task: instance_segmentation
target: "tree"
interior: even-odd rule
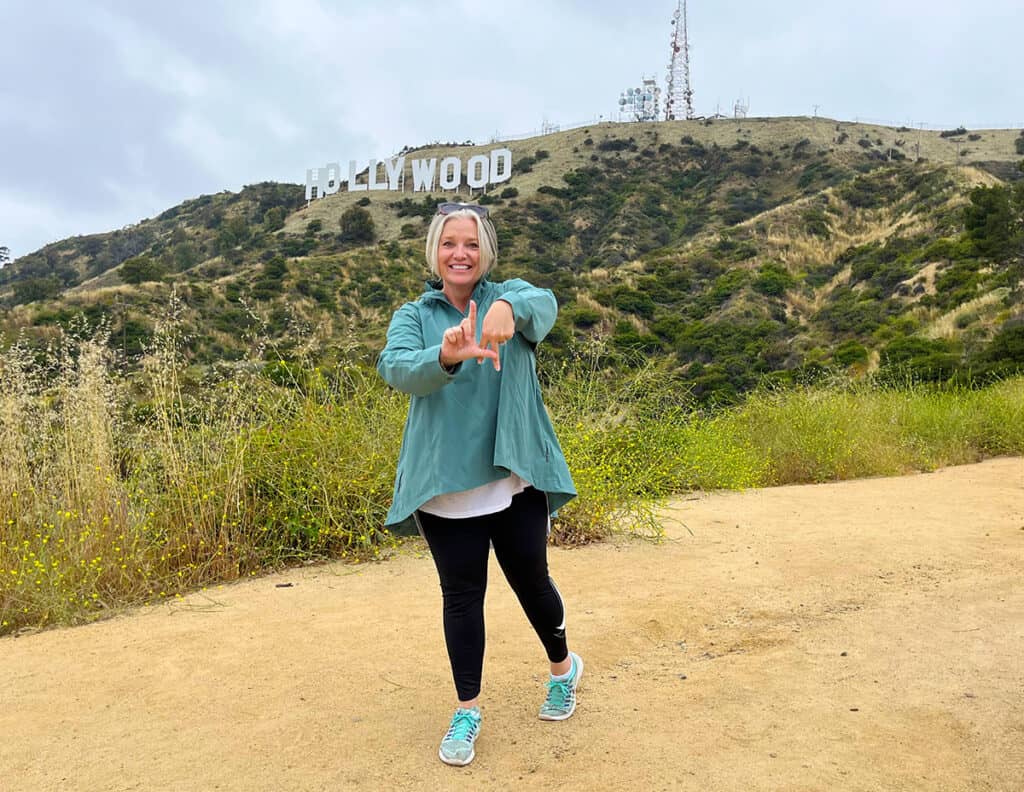
[[[32,277],[16,282],[13,287],[13,304],[23,304],[51,298],[60,292],[61,284],[59,280],[51,276],[44,277]]]
[[[8,247],[4,246],[0,246],[0,268],[1,268],[10,262],[10,252]]]
[[[1004,261],[1020,255],[1024,246],[1024,187],[1019,183],[1014,186],[977,187],[970,193],[970,203],[964,207],[964,221],[967,234],[979,255],[998,261]]]
[[[263,228],[265,232],[272,233],[284,227],[286,213],[284,207],[276,206],[267,210],[263,216]]]
[[[355,205],[342,214],[339,222],[341,230],[339,238],[341,242],[368,243],[373,241],[375,234],[375,229],[372,217],[368,211]]]
[[[146,256],[139,256],[124,262],[120,267],[119,274],[122,281],[128,284],[137,284],[148,281],[160,281],[167,273],[163,264]]]

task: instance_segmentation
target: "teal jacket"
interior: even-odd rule
[[[389,385],[412,396],[398,462],[392,503],[385,524],[397,525],[435,495],[466,490],[504,478],[514,472],[547,495],[551,513],[576,495],[568,467],[543,404],[537,375],[534,348],[554,325],[558,307],[553,293],[517,279],[495,284],[485,278],[476,284],[472,299],[476,301],[479,325],[495,300],[502,299],[512,305],[517,333],[501,348],[501,371],[496,371],[491,362],[464,361],[450,374],[438,363],[443,332],[468,316],[451,304],[440,289],[432,285],[417,301],[404,304],[394,315],[388,329],[386,346],[378,359],[377,370]]]

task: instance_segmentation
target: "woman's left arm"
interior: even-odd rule
[[[529,341],[534,344],[539,343],[552,328],[557,317],[558,306],[554,295],[550,290],[536,287],[522,279],[513,279],[500,284],[504,290],[497,296],[497,300],[505,301],[512,307],[516,331],[521,333]]]

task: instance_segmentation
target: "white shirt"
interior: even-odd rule
[[[514,496],[522,492],[531,485],[515,473],[511,473],[508,477],[474,488],[458,492],[442,494],[434,497],[419,507],[422,511],[437,516],[450,519],[461,519],[486,515],[502,511],[510,506]]]

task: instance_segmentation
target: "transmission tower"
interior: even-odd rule
[[[693,119],[694,113],[692,102],[693,93],[690,80],[689,48],[687,26],[687,7],[686,0],[679,0],[672,18],[671,58],[668,70],[666,107],[665,116],[667,121],[679,118]]]

